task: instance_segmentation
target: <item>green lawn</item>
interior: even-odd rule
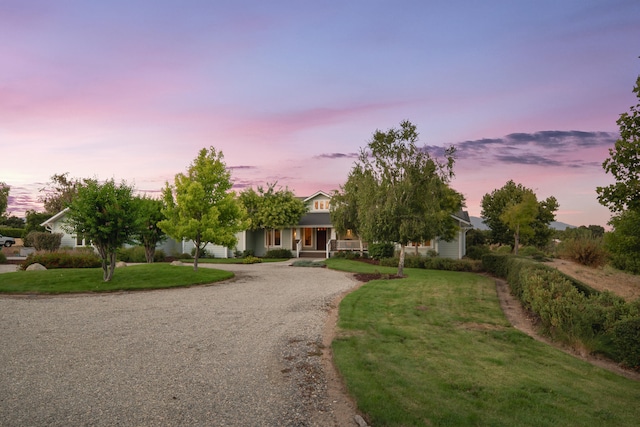
[[[372,426],[637,426],[640,419],[640,384],[591,365],[537,341],[511,327],[500,309],[493,280],[469,273],[407,269],[408,279],[372,281],[345,297],[340,306],[339,333],[332,346],[336,363],[360,409],[367,414]],[[329,267],[350,271],[394,273],[395,269],[386,269],[346,260],[327,260]]]
[[[43,271],[22,271],[0,274],[0,293],[32,293],[55,294],[81,292],[104,292],[126,290],[135,290],[169,288],[211,283],[231,278],[233,273],[216,269],[202,268],[196,272],[188,266],[173,266],[162,263],[155,263],[117,268],[111,282],[102,282],[102,269],[98,268],[84,269],[54,269]]]

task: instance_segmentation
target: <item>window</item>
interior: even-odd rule
[[[76,246],[89,246],[91,245],[91,241],[90,240],[85,238],[85,236],[80,234],[76,236]]]
[[[308,247],[312,246],[312,229],[310,228],[306,228],[303,230],[304,238],[304,246],[308,246]]]
[[[269,247],[280,247],[282,246],[281,237],[281,230],[265,230],[266,236],[265,240],[266,242],[266,246]]]

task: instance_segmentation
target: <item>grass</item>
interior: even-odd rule
[[[339,333],[332,346],[335,362],[362,411],[367,414],[369,423],[376,426],[592,426],[636,426],[640,417],[640,384],[589,364],[533,339],[511,327],[501,311],[492,279],[468,273],[407,269],[405,279],[371,281],[345,297],[340,306]],[[355,272],[394,272],[377,267],[346,260],[327,260],[328,267]]]
[[[117,268],[111,282],[102,282],[102,269],[98,268],[82,269],[54,269],[43,271],[20,271],[0,274],[0,293],[7,293],[22,294],[27,293],[58,294],[84,292],[106,292],[126,290],[141,290],[180,287],[211,283],[231,278],[233,273],[216,269],[202,268],[195,272],[193,268],[173,266],[168,264],[154,263]]]

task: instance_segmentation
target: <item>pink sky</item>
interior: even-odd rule
[[[0,179],[11,186],[8,213],[22,217],[26,209],[39,209],[38,192],[53,174],[68,172],[71,177],[125,180],[142,192],[157,192],[179,172],[183,172],[201,148],[212,146],[223,151],[237,188],[276,181],[301,195],[336,189],[345,181],[359,148],[364,147],[376,129],[386,130],[406,119],[417,125],[423,143],[437,153],[450,143],[459,147],[453,187],[465,195],[469,214],[479,217],[481,197],[511,180],[534,189],[539,199],[554,195],[561,204],[556,219],[573,225],[606,224],[611,214],[597,202],[595,188],[612,182],[600,167],[617,137],[617,117],[637,102],[631,90],[639,72],[640,3],[635,0],[602,2],[598,1],[479,2],[363,1],[303,4],[297,1],[221,1],[55,2],[26,0],[0,3]]]

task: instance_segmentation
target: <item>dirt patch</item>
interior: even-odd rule
[[[365,283],[374,280],[385,279],[383,280],[396,279],[404,278],[401,276],[389,274],[377,273],[354,273],[354,278],[360,282]]]
[[[568,260],[555,259],[545,264],[558,269],[558,270],[581,281],[596,290],[603,291],[608,290],[624,298],[625,300],[630,301],[640,297],[640,276],[625,273],[606,266],[599,268],[588,267]]]

